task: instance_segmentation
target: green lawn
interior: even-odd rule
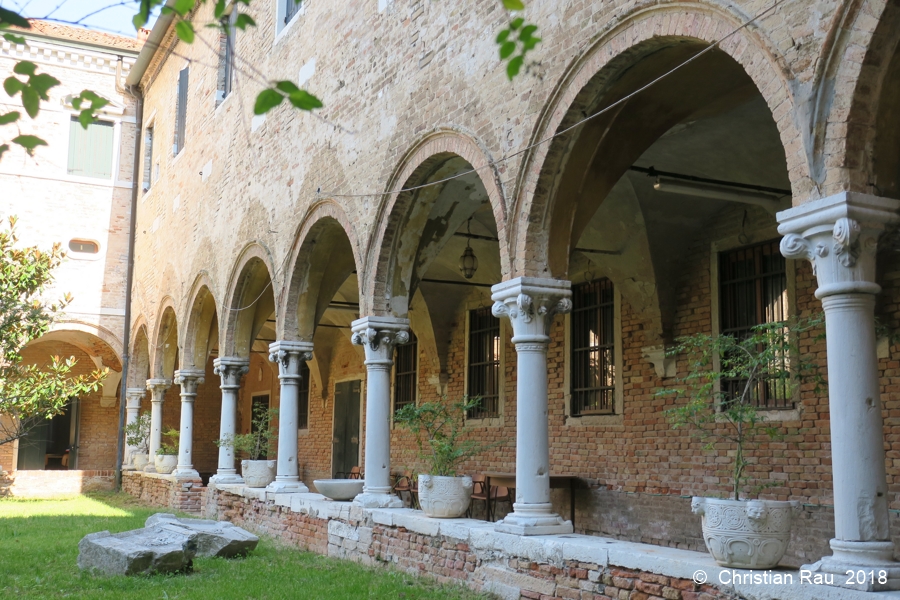
[[[8,499],[0,500],[0,597],[18,600],[27,598],[170,599],[228,599],[329,598],[340,599],[375,598],[412,600],[418,598],[483,598],[461,587],[446,587],[389,569],[376,569],[279,546],[273,539],[263,538],[255,552],[243,559],[196,559],[192,574],[131,577],[107,577],[83,573],[76,566],[77,543],[87,533],[108,530],[114,533],[141,527],[148,516],[161,510],[138,505],[129,496],[107,494],[61,500],[32,501]]]

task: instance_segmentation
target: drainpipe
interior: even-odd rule
[[[134,264],[134,256],[136,225],[136,217],[139,189],[138,185],[141,165],[140,155],[142,135],[143,97],[139,87],[135,85],[129,85],[122,89],[136,100],[135,123],[135,147],[133,160],[132,193],[130,218],[128,238],[128,249],[126,283],[126,295],[123,340],[122,375],[120,391],[116,462],[115,473],[115,486],[117,491],[121,491],[124,442],[124,429],[126,413],[125,408],[126,391],[128,386],[128,373],[130,357],[130,338],[131,310]],[[117,68],[116,88],[119,89],[119,80],[120,68]]]

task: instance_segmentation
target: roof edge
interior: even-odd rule
[[[171,11],[167,14],[161,14],[154,25],[140,52],[125,81],[126,85],[133,86],[138,85],[143,77],[150,63],[161,45],[162,41],[175,17],[175,13]],[[164,6],[171,6],[175,4],[176,0],[167,0]]]

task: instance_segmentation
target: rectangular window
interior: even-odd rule
[[[418,349],[416,336],[410,331],[410,340],[405,344],[396,347],[395,351],[394,392],[394,408],[395,412],[407,405],[416,403],[417,381],[417,355]]]
[[[298,430],[308,429],[309,425],[309,403],[310,381],[310,370],[306,361],[301,361],[299,374],[300,376],[298,391]]]
[[[217,77],[216,107],[230,94],[232,88],[235,52],[235,29],[234,24],[238,13],[237,9],[233,10],[229,19],[227,34],[220,32],[219,43],[219,65]]]
[[[472,399],[479,398],[481,404],[468,412],[468,418],[476,419],[499,417],[500,354],[501,348],[500,321],[491,314],[491,307],[469,310],[468,365],[467,395]]]
[[[180,71],[177,89],[176,100],[176,114],[173,149],[173,154],[176,155],[183,149],[185,142],[186,114],[187,108],[189,69],[190,68],[186,67]]]
[[[573,286],[572,291],[573,306],[570,320],[571,332],[571,416],[614,414],[615,410],[615,304],[613,283],[607,277]]]
[[[302,4],[305,0],[281,0],[285,3],[284,8],[284,25],[288,24],[294,16],[299,11]]]
[[[83,128],[76,117],[72,117],[70,124],[69,149],[68,156],[68,174],[72,175],[105,179],[111,179],[112,175],[114,129],[113,123],[100,121],[89,124],[87,129]]]
[[[720,330],[722,334],[731,335],[739,339],[750,335],[754,326],[787,321],[788,314],[786,262],[779,249],[778,240],[719,253],[719,282]],[[756,407],[767,409],[791,409],[795,407],[790,397],[790,388],[783,381],[773,378],[770,382],[763,381],[753,393],[753,402]],[[744,381],[736,379],[722,379],[722,391],[725,398],[734,397],[744,390]],[[779,365],[773,365],[773,369],[783,372],[787,369],[789,357],[785,351]]]
[[[148,191],[152,184],[152,156],[153,148],[154,126],[149,126],[145,128],[144,139],[143,177],[142,187],[144,192]]]

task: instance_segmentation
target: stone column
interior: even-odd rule
[[[141,401],[146,392],[145,388],[127,388],[126,393],[126,426],[137,421],[140,409]],[[133,469],[133,457],[137,450],[134,446],[127,445],[125,452],[124,468],[129,469]]]
[[[833,574],[836,585],[845,582],[847,570],[876,570],[875,581],[868,589],[900,589],[900,563],[891,562],[894,550],[890,537],[882,414],[877,366],[874,314],[875,296],[881,289],[875,282],[875,256],[879,235],[886,224],[898,222],[899,201],[862,194],[846,192],[778,212],[779,232],[785,235],[781,243],[781,253],[788,258],[804,258],[810,260],[818,280],[816,295],[822,302],[825,316],[835,518],[835,537],[830,543],[834,555],[806,568]],[[887,583],[879,584],[877,571],[884,569]]]
[[[409,340],[409,319],[369,316],[352,322],[352,343],[364,346],[367,371],[364,482],[363,493],[357,496],[354,502],[370,508],[398,508],[403,506],[401,499],[391,493],[390,468],[390,411],[391,373],[394,347]]]
[[[280,386],[280,399],[278,416],[279,428],[276,480],[267,486],[267,491],[275,493],[304,493],[309,491],[299,477],[298,452],[298,413],[300,370],[301,363],[312,358],[312,343],[307,342],[279,340],[269,345],[270,361],[278,363]]]
[[[243,478],[236,471],[233,444],[224,442],[232,440],[236,432],[238,395],[242,376],[249,371],[249,360],[235,357],[221,357],[214,360],[214,373],[221,377],[222,401],[220,423],[220,434],[219,438],[222,442],[219,448],[219,452],[217,473],[211,477],[210,481],[219,484],[244,484]]]
[[[200,369],[182,369],[176,371],[174,380],[181,388],[181,412],[178,465],[173,473],[176,477],[191,478],[199,478],[199,474],[192,466],[192,446],[194,402],[196,397],[198,386],[204,382],[205,371]]]
[[[523,535],[543,535],[573,532],[573,525],[553,512],[550,500],[547,353],[550,340],[548,333],[555,315],[571,310],[571,282],[552,279],[521,277],[492,286],[493,316],[509,318],[513,330],[513,341],[517,354],[516,497],[512,512],[494,527],[498,531]]]
[[[147,380],[146,387],[151,393],[151,426],[149,448],[150,462],[144,469],[145,472],[156,472],[154,462],[156,451],[160,448],[162,441],[162,415],[164,398],[166,390],[170,387],[171,381],[167,379],[156,378]]]

